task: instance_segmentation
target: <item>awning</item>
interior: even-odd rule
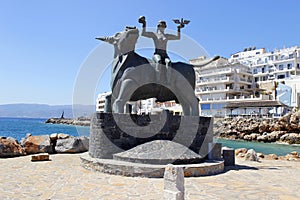
[[[288,106],[284,104],[279,101],[273,100],[261,100],[257,101],[239,101],[227,103],[227,104],[224,108],[230,109],[243,108],[251,108],[255,107],[259,108],[268,107],[288,107]]]

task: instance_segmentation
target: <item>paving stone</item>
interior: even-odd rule
[[[0,187],[0,199],[92,199],[111,199],[115,198],[122,199],[163,199],[164,182],[162,178],[123,177],[124,176],[111,175],[84,169],[81,165],[80,156],[83,154],[57,154],[51,156],[51,162],[30,162],[30,156],[18,157],[6,159],[0,159],[0,172],[1,176]],[[221,174],[210,176],[185,178],[185,199],[254,199],[300,199],[299,187],[300,183],[300,162],[276,160],[263,160],[259,162],[244,161],[244,159],[237,158],[235,167],[227,167],[227,171]],[[64,192],[66,187],[71,190]]]

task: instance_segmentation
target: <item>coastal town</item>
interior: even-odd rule
[[[297,25],[299,2],[231,1],[174,2],[153,0],[141,2],[107,1],[55,1],[41,3],[30,1],[1,1],[0,24],[0,56],[0,83],[1,87],[0,110],[0,199],[113,199],[126,200],[137,199],[156,200],[241,199],[292,200],[300,199],[299,187],[300,181],[300,29]]]
[[[195,93],[199,100],[200,115],[204,116],[223,117],[245,116],[246,117],[269,117],[269,118],[282,116],[291,111],[297,110],[300,106],[300,48],[296,46],[284,48],[276,49],[268,51],[264,48],[249,47],[240,52],[234,53],[228,58],[223,57],[202,68],[195,68],[196,74],[196,86]],[[134,103],[137,108],[137,113],[153,113],[158,112],[163,109],[167,109],[174,112],[182,113],[181,107],[173,101],[161,103],[156,101],[156,99],[152,98],[151,99],[143,100]],[[105,103],[105,97],[112,92],[106,92],[98,95],[96,107],[96,111],[103,112]],[[208,58],[201,56],[199,58],[191,59],[189,63],[196,64],[203,62]]]

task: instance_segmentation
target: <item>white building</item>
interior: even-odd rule
[[[106,96],[111,95],[111,92],[106,92],[98,94],[96,105],[96,111],[99,112],[104,112],[104,109]]]
[[[226,108],[226,104],[230,102],[239,100],[248,101],[267,99],[269,98],[259,94],[259,90],[254,82],[253,76],[250,67],[244,65],[237,62],[235,63],[231,63],[225,58],[221,58],[210,64],[200,68],[195,68],[196,74],[196,87],[195,92],[200,101],[199,100],[200,111],[200,115],[217,116],[224,116],[228,114]],[[200,57],[189,61],[192,64],[200,64],[206,57]],[[245,111],[235,110],[236,114],[239,114]],[[252,112],[249,109],[248,112]]]
[[[239,62],[250,67],[253,73],[255,80],[255,82],[259,82],[276,79],[276,80],[292,78],[300,74],[300,48],[296,46],[289,48],[285,48],[277,50],[277,49],[271,52],[266,52],[264,48],[258,49],[252,48],[246,49],[242,52],[239,52],[231,55],[229,62],[233,63],[235,62]]]
[[[273,98],[275,99],[275,88],[276,82],[281,82],[292,88],[293,94],[292,100],[294,100],[293,106],[298,108],[300,103],[299,99],[300,89],[298,83],[300,75],[300,49],[297,45],[289,48],[277,49],[271,52],[266,52],[264,48],[259,49],[253,48],[244,49],[244,51],[232,54],[229,60],[232,64],[238,62],[248,66],[251,68],[254,77],[254,81],[260,85],[260,88],[266,89],[268,92],[273,94]]]

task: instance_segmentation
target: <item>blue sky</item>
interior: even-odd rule
[[[181,1],[122,1],[116,0],[112,1],[54,0],[49,1],[27,0],[0,0],[0,104],[19,103],[42,103],[55,105],[72,104],[72,97],[75,80],[82,64],[91,51],[99,45],[99,41],[95,40],[95,36],[111,35],[123,29],[125,25],[141,26],[137,22],[138,16],[145,15],[149,26],[156,26],[158,20],[163,19],[167,22],[169,29],[176,29],[171,19],[181,17],[192,20],[190,24],[181,31],[203,46],[210,55],[220,55],[226,57],[249,46],[264,47],[268,50],[296,45],[300,46],[300,32],[299,15],[300,1],[294,0],[257,0],[247,1],[235,0]],[[103,86],[104,91],[108,86]]]

